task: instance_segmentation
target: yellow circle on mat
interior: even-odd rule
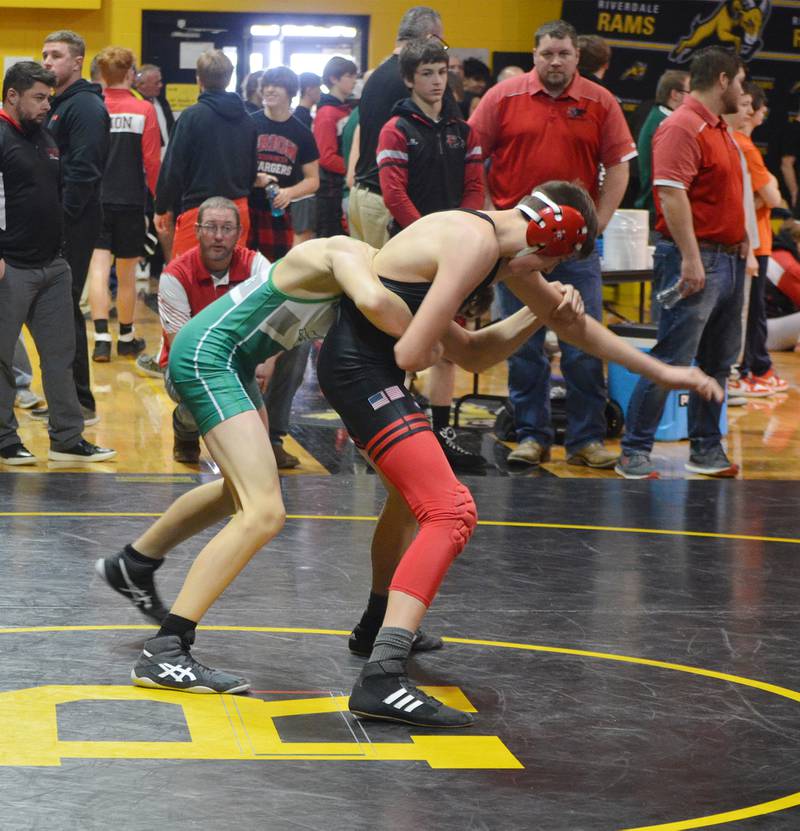
[[[619,662],[676,671],[753,688],[794,701],[800,701],[800,692],[760,681],[697,667],[617,654],[512,642],[450,637],[443,637],[445,642],[476,646],[558,654]],[[795,807],[800,806],[800,791],[779,799],[717,814],[654,825],[623,829],[619,831],[683,831],[690,829],[709,827],[760,816]],[[17,634],[55,632],[155,630],[157,626],[145,625],[78,625],[74,626],[51,626],[0,628],[0,634]],[[349,635],[350,631],[310,628],[246,626],[211,626],[197,627],[206,631],[223,631],[343,636]]]

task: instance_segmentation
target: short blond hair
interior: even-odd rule
[[[107,85],[116,85],[124,82],[130,70],[134,67],[135,59],[133,52],[125,47],[115,46],[107,46],[97,55],[97,63],[101,76]]]
[[[234,68],[232,63],[222,50],[206,50],[197,59],[197,77],[204,89],[224,91],[230,82]]]

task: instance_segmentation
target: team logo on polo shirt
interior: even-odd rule
[[[572,119],[578,119],[583,118],[586,114],[587,110],[585,108],[574,106],[567,109],[567,116]]]
[[[463,149],[466,145],[464,139],[460,135],[450,134],[446,134],[446,142],[449,149]]]

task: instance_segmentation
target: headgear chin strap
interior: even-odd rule
[[[520,254],[537,253],[543,256],[554,257],[578,253],[588,237],[588,229],[580,212],[571,206],[562,206],[557,204],[541,191],[534,191],[531,195],[544,203],[545,207],[538,211],[524,204],[520,204],[516,207],[530,220],[526,232],[526,239],[529,248]]]

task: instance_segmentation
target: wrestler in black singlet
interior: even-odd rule
[[[397,442],[421,430],[431,430],[427,417],[404,386],[405,372],[396,365],[393,348],[397,340],[376,328],[360,313],[355,305],[346,295],[340,302],[336,321],[327,333],[318,358],[317,371],[321,389],[327,400],[340,416],[357,445],[367,450],[374,461]],[[433,283],[425,282],[408,283],[380,277],[384,286],[404,300],[414,315],[417,311]],[[500,259],[468,299],[493,283],[501,263]],[[391,425],[393,434],[374,448],[369,445],[375,436]],[[494,226],[493,222],[485,213],[467,209],[460,209],[486,220]]]

